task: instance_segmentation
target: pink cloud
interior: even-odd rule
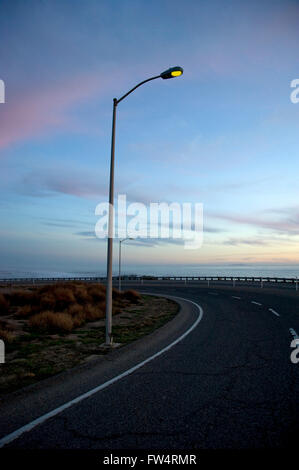
[[[51,132],[72,129],[78,129],[78,124],[74,119],[70,112],[74,106],[92,99],[102,97],[111,93],[111,107],[113,94],[117,88],[118,90],[120,82],[125,89],[128,84],[131,84],[132,76],[138,76],[138,72],[143,76],[139,66],[136,71],[133,67],[124,68],[120,71],[115,67],[110,67],[109,74],[104,73],[100,70],[96,70],[89,74],[74,77],[67,79],[63,82],[57,83],[38,89],[31,89],[18,96],[14,96],[11,100],[7,100],[0,110],[0,150],[24,140],[34,138]]]
[[[128,65],[120,69],[116,66],[110,66],[109,71],[95,70],[88,74],[67,79],[63,82],[57,83],[38,89],[31,89],[18,96],[14,96],[11,100],[7,100],[0,110],[0,150],[21,141],[37,137],[51,132],[72,129],[78,130],[78,124],[70,112],[74,106],[95,98],[100,98],[109,94],[111,99],[111,113],[112,111],[112,99],[116,92],[120,94],[138,83],[138,77],[143,78],[148,75],[152,64]],[[156,74],[157,65],[152,63],[153,74]],[[81,129],[85,130],[83,124]]]
[[[16,143],[22,140],[31,138],[45,133],[51,130],[58,130],[66,126],[71,122],[71,118],[68,114],[69,109],[78,102],[86,100],[107,88],[107,84],[98,75],[93,76],[82,76],[67,80],[63,83],[57,84],[36,90],[31,90],[23,96],[14,97],[12,101],[7,103],[1,108],[0,121],[1,134],[0,137],[0,149]]]
[[[235,215],[225,214],[210,214],[211,217],[228,221],[239,224],[253,226],[259,228],[268,229],[279,232],[283,232],[292,235],[299,235],[299,211],[296,207],[292,212],[291,214],[288,208],[285,212],[287,216],[279,220],[270,220],[266,218],[261,218],[250,216]]]

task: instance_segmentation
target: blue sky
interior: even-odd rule
[[[299,262],[299,205],[298,201],[299,141],[298,133],[299,105],[290,101],[290,82],[298,77],[299,5],[297,1],[257,1],[151,0],[70,1],[64,0],[1,0],[0,5],[0,77],[6,84],[6,104],[0,104],[0,255],[2,269],[41,269],[46,270],[105,269],[106,243],[92,236],[97,218],[94,213],[97,203],[107,200],[111,133],[112,99],[120,96],[137,83],[174,65],[181,65],[184,69],[183,77],[171,80],[156,80],[145,85],[119,104],[117,120],[115,191],[137,202],[202,202],[204,206],[204,244],[200,250],[186,251],[182,244],[165,241],[154,243],[127,243],[125,255],[126,266],[147,266],[156,264],[283,263]]]

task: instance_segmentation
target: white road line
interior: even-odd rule
[[[255,301],[251,301],[251,303],[259,306],[263,306],[262,305],[261,303]]]
[[[210,293],[210,292],[207,294],[211,295],[218,296],[218,293]]]
[[[270,309],[268,310],[274,314],[279,317],[281,315],[279,314],[274,310],[272,308],[268,308]]]
[[[242,298],[237,296],[232,296],[232,298],[240,300]]]
[[[131,374],[135,371],[170,349],[182,340],[196,328],[203,316],[203,310],[201,306],[190,300],[172,295],[171,297],[184,300],[196,306],[199,311],[198,317],[192,326],[183,334],[181,336],[158,352],[141,362],[124,372],[102,384],[66,403],[43,415],[0,439],[0,448],[20,437],[23,434],[30,431],[39,425],[74,405],[88,398],[106,388],[121,379]]]

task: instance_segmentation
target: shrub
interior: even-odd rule
[[[102,309],[100,305],[94,305],[88,304],[84,309],[85,316],[87,320],[91,321],[96,320],[100,318],[103,318],[105,314],[103,309]]]
[[[25,305],[21,307],[20,307],[17,312],[17,315],[21,317],[27,317],[31,315],[36,312],[32,310],[32,306],[30,305]]]
[[[31,304],[36,303],[36,295],[29,291],[25,290],[18,290],[9,295],[8,297],[12,306],[22,306],[30,303]]]
[[[87,285],[81,284],[72,284],[72,288],[71,286],[75,298],[78,303],[85,303],[90,301],[92,299],[91,298],[88,293],[86,286]]]
[[[116,288],[114,286],[112,289],[112,295],[114,299],[119,298],[123,296],[123,293]]]
[[[104,290],[99,288],[101,286],[95,286],[93,285],[89,287],[88,292],[89,296],[92,297],[93,300],[97,302],[101,302],[105,301],[106,295]]]
[[[84,310],[82,305],[77,304],[73,304],[68,307],[67,312],[69,314],[73,317],[84,314]]]
[[[75,315],[77,316],[72,317],[73,324],[74,328],[80,327],[81,325],[85,323],[86,319],[85,314],[83,313],[79,314]]]
[[[133,303],[139,303],[141,296],[137,291],[133,290],[128,290],[124,292],[124,298]]]
[[[11,332],[4,328],[0,327],[0,338],[6,343],[11,343],[15,338],[15,337]]]
[[[75,302],[75,299],[74,294],[70,288],[62,287],[57,287],[53,292],[53,297],[54,297],[57,304],[60,304],[65,306],[71,304],[69,303]]]
[[[54,294],[50,292],[44,292],[40,297],[40,299],[39,304],[42,310],[48,309],[50,310],[54,310],[56,306],[56,300]]]
[[[49,311],[46,311],[35,315],[30,318],[29,323],[31,327],[43,330],[54,331],[68,332],[72,330],[74,326],[72,316],[66,313]]]

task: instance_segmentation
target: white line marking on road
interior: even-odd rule
[[[240,300],[242,298],[237,296],[232,296],[232,298]]]
[[[272,308],[268,308],[270,309],[268,310],[274,314],[279,317],[281,315],[279,314],[274,310]]]
[[[214,293],[210,292],[207,294],[211,295],[218,296],[218,293]]]
[[[131,374],[135,371],[170,349],[182,340],[196,328],[203,316],[203,310],[201,306],[191,300],[175,296],[168,296],[186,301],[196,306],[199,311],[198,317],[192,326],[183,334],[181,336],[158,352],[141,362],[124,372],[102,384],[66,403],[43,415],[0,439],[0,448],[20,437],[23,434],[30,431],[39,425],[74,405],[88,398],[111,385],[121,379]]]
[[[261,303],[255,301],[251,301],[251,303],[259,306],[263,306],[262,305]]]

